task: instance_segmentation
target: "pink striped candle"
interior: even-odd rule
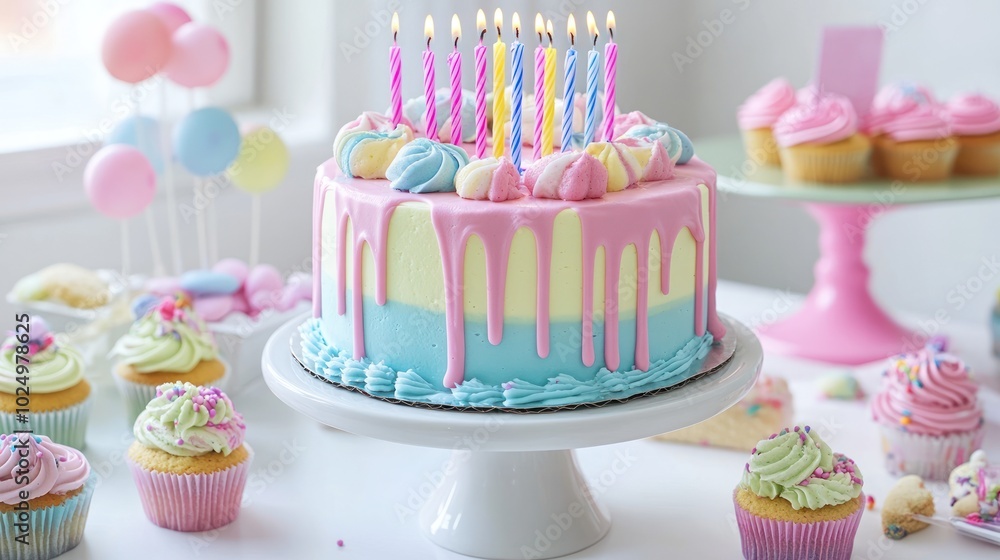
[[[427,37],[427,47],[423,54],[423,62],[426,108],[425,111],[425,130],[427,139],[438,140],[438,132],[436,108],[436,95],[435,56],[433,52],[430,48],[430,44],[433,37],[433,22],[432,17],[428,15],[425,22],[425,33]]]
[[[461,115],[462,99],[462,73],[461,69],[462,65],[462,58],[457,46],[461,33],[459,20],[457,14],[452,18],[452,31],[454,39],[454,49],[448,58],[450,72],[451,94],[451,143],[459,146],[462,142],[462,119]]]
[[[536,14],[535,24],[536,32],[539,38],[539,44],[535,51],[535,87],[534,91],[535,111],[533,146],[533,160],[536,161],[542,158],[542,125],[544,118],[545,67],[546,61],[545,50],[542,44],[545,29],[541,14]]]
[[[484,158],[487,144],[486,72],[486,60],[487,50],[483,42],[486,32],[485,14],[479,9],[477,16],[477,24],[480,31],[480,37],[479,44],[474,48],[475,68],[475,105],[476,127],[476,152],[477,158]]]
[[[613,12],[609,12],[607,22],[610,38],[605,50],[605,93],[604,116],[604,128],[603,141],[608,142],[613,140],[614,135],[616,96],[616,81],[618,48],[614,40],[615,18]]]
[[[393,44],[390,48],[390,80],[391,102],[391,119],[393,130],[402,120],[401,72],[401,53],[397,42],[399,23],[398,13],[394,12],[392,20],[393,40]]]

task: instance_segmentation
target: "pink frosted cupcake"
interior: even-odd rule
[[[783,114],[796,104],[796,91],[785,78],[776,78],[749,97],[737,110],[737,122],[741,131],[747,156],[750,160],[760,164],[777,166],[781,164],[777,145],[771,130],[773,126]]]
[[[229,398],[217,388],[178,382],[159,386],[155,397],[137,419],[133,429],[136,440],[129,449],[127,457],[147,517],[158,526],[174,530],[190,532],[214,529],[231,523],[238,516],[244,487],[254,452],[244,441],[246,429],[241,415],[235,411]]]
[[[862,474],[852,460],[841,454],[833,453],[828,445],[807,426],[802,428],[795,426],[759,442],[753,450],[734,495],[737,524],[740,532],[743,556],[750,560],[784,560],[788,559],[847,560],[851,558],[855,536],[863,513]]]
[[[781,163],[788,178],[793,180],[823,183],[842,183],[858,181],[865,173],[871,149],[870,140],[858,132],[858,117],[850,101],[842,96],[831,94],[816,97],[810,102],[796,106],[782,115],[774,125],[773,133],[779,148]]]
[[[914,474],[926,479],[945,480],[955,467],[967,461],[973,452],[979,448],[983,435],[983,412],[977,400],[978,385],[971,379],[967,366],[957,357],[928,348],[915,353],[901,355],[890,359],[889,366],[883,375],[883,389],[873,397],[872,410],[875,421],[880,425],[888,470],[897,475]]]
[[[953,97],[946,105],[946,112],[954,134],[959,144],[959,149],[954,168],[956,174],[976,176],[997,176],[1000,172],[1000,106],[992,100],[984,96],[976,94],[964,94]]]
[[[876,173],[886,178],[911,182],[940,181],[950,176],[958,153],[958,144],[952,133],[951,127],[943,108],[925,88],[909,85],[891,85],[881,90],[874,100],[869,118],[868,126],[873,144],[873,163]]]

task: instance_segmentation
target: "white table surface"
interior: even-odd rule
[[[248,440],[257,452],[239,520],[227,527],[209,533],[183,534],[155,527],[146,519],[122,456],[132,439],[108,374],[92,374],[99,386],[85,452],[103,481],[95,494],[83,544],[61,557],[67,560],[135,558],[146,560],[187,558],[306,559],[456,559],[464,557],[436,548],[421,536],[415,514],[450,452],[375,441],[326,428],[288,409],[258,381],[231,395],[248,423]],[[747,457],[745,453],[646,440],[579,450],[580,467],[612,514],[613,526],[605,540],[569,559],[732,559],[741,556],[730,495]],[[796,422],[821,429],[834,449],[852,456],[865,474],[865,491],[881,502],[893,481],[882,465],[878,437],[864,403],[820,400],[814,379],[838,368],[766,355],[763,372],[788,378],[796,400]],[[965,560],[997,558],[1000,548],[970,540],[933,527],[898,542],[882,538],[878,510],[864,514],[855,545],[854,560],[955,558]],[[982,396],[989,424],[985,446],[994,460],[1000,460],[1000,369],[990,356],[986,317],[980,325],[948,325],[953,350],[968,360],[983,384]],[[772,318],[783,297],[776,291],[723,282],[719,286],[719,309],[750,325]],[[869,393],[878,386],[879,365],[854,369]],[[933,488],[943,498],[944,487]]]

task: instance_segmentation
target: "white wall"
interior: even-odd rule
[[[734,108],[751,92],[773,76],[782,75],[801,85],[811,76],[821,26],[833,23],[870,23],[913,12],[888,38],[883,74],[886,79],[909,78],[925,82],[944,95],[963,89],[980,89],[1000,98],[1000,36],[994,30],[1000,18],[1000,4],[990,0],[843,0],[833,3],[792,0],[619,1],[563,0],[512,0],[484,5],[490,21],[496,5],[502,5],[508,22],[514,9],[530,27],[535,10],[553,18],[561,50],[565,45],[565,15],[572,10],[582,27],[585,10],[594,10],[601,22],[609,5],[617,12],[620,44],[619,105],[667,120],[695,137],[735,131]],[[264,259],[290,270],[308,258],[311,187],[315,166],[328,155],[334,126],[367,109],[381,109],[388,105],[387,52],[390,33],[379,11],[391,6],[389,0],[326,3],[318,0],[263,1],[259,18],[270,31],[257,49],[261,96],[257,101],[264,110],[288,108],[297,115],[292,170],[282,190],[265,197]],[[962,310],[947,294],[978,271],[981,259],[997,252],[999,202],[977,202],[902,209],[876,221],[867,257],[874,263],[875,294],[893,310],[915,310],[930,315],[942,308],[952,315],[980,322],[998,281],[994,279]],[[801,291],[809,287],[816,253],[816,227],[797,206],[731,197],[720,206],[720,272],[726,278]],[[73,261],[88,266],[118,266],[118,227],[83,205],[78,175],[51,191],[68,203],[56,213],[14,215],[0,211],[0,289],[3,293],[22,275],[55,261]],[[447,28],[452,11],[461,13],[464,32],[466,83],[471,84],[475,4],[457,0],[398,0],[404,27],[400,40],[405,50],[405,97],[419,94],[423,15],[432,12],[437,25],[438,79],[444,84]],[[245,256],[249,201],[231,189],[219,199],[220,222],[225,226],[221,255]],[[731,20],[699,57],[679,70],[670,57],[728,8]],[[134,266],[149,268],[144,229],[133,224]],[[19,176],[24,189],[35,189],[43,177]],[[155,208],[163,231],[163,200]],[[0,303],[0,320],[13,310]],[[187,244],[193,256],[193,236],[188,228]],[[524,41],[530,50],[535,42],[529,34]]]

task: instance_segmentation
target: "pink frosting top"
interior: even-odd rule
[[[847,139],[858,131],[858,117],[850,101],[845,97],[833,94],[826,94],[809,103],[798,105],[783,114],[774,125],[773,130],[774,137],[780,146],[787,147],[807,143],[829,144]]]
[[[675,166],[662,142],[635,138],[623,137],[616,141],[629,147],[644,166],[641,181],[655,181],[673,179]],[[638,152],[643,152],[642,158],[639,157]],[[648,150],[648,160],[645,154]]]
[[[15,435],[0,435],[0,502],[10,505],[18,505],[21,500],[20,491],[26,491],[29,500],[50,494],[63,494],[82,488],[90,473],[90,466],[83,454],[75,449],[55,443],[45,436]],[[19,461],[27,461],[27,468],[19,467]],[[21,477],[27,477],[26,483]]]
[[[968,369],[962,360],[949,354],[937,353],[930,348],[916,353],[903,355],[892,358],[883,378],[883,389],[873,397],[872,408],[874,419],[881,424],[898,427],[913,433],[937,436],[974,430],[981,424],[983,416],[982,410],[977,400],[978,385],[971,379]]]
[[[749,97],[739,108],[737,112],[737,120],[740,128],[744,130],[750,130],[770,127],[788,110],[796,104],[796,91],[785,78],[776,78]]]
[[[946,113],[951,125],[952,132],[957,135],[969,136],[986,135],[1000,132],[1000,106],[992,100],[979,94],[961,94],[952,98],[946,105]]]
[[[870,135],[885,134],[900,142],[924,140],[933,140],[951,136],[951,128],[943,109],[934,99],[928,90],[919,86],[901,85],[891,85],[882,89],[875,98],[867,125]]]
[[[608,171],[598,159],[584,152],[564,152],[546,156],[533,164],[525,171],[524,182],[532,196],[539,198],[570,200],[579,200],[599,198],[606,194],[608,182]]]

